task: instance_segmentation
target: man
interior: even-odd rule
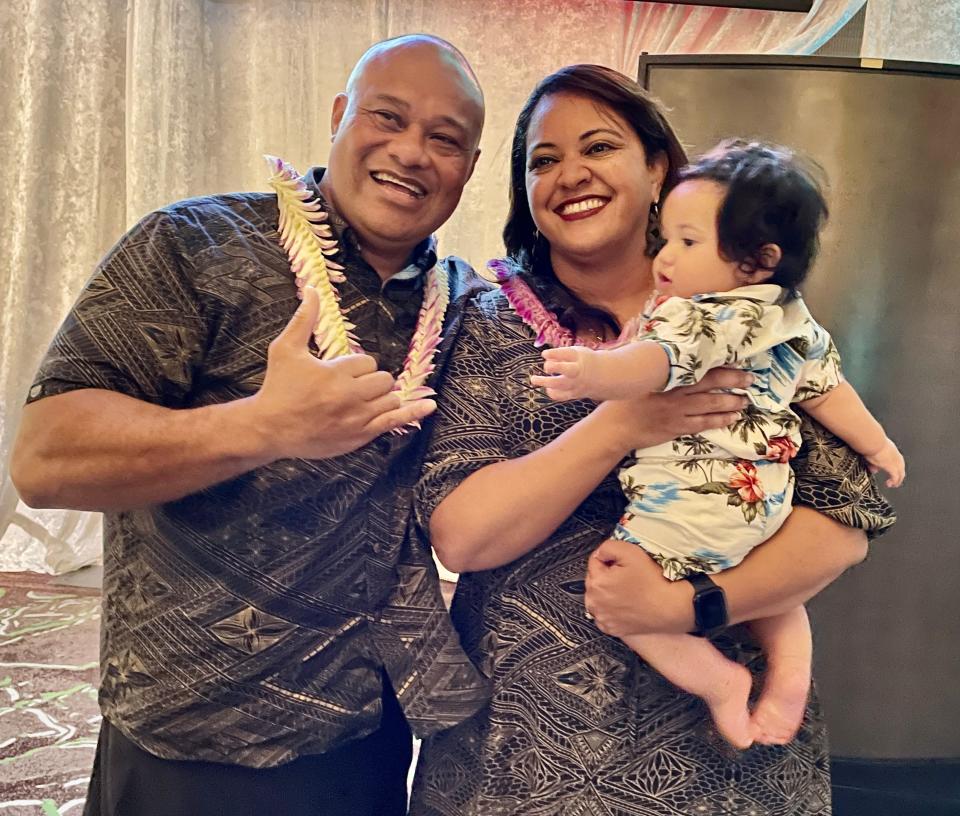
[[[397,698],[424,734],[467,715],[483,701],[485,685],[456,647],[427,558],[403,536],[423,447],[422,435],[386,433],[427,416],[435,406],[429,399],[405,402],[391,391],[415,329],[426,273],[437,261],[431,235],[453,212],[476,163],[484,112],[481,90],[465,58],[447,42],[429,36],[407,36],[375,45],[362,57],[333,106],[330,167],[310,170],[305,179],[328,215],[346,280],[338,285],[341,305],[366,353],[321,362],[308,348],[319,311],[317,293],[308,288],[296,313],[296,284],[277,232],[277,198],[261,193],[187,200],[148,215],[109,252],[62,327],[31,389],[12,463],[12,477],[27,504],[105,511],[104,601],[100,697],[104,718],[86,813],[122,816],[296,813],[403,814],[412,735]],[[455,334],[457,303],[468,287],[465,265],[446,260],[454,302],[447,314],[448,335]]]

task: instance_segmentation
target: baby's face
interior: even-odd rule
[[[670,192],[663,207],[661,218],[661,233],[666,242],[653,262],[655,286],[662,294],[687,298],[697,294],[728,291],[746,283],[737,263],[724,260],[718,251],[717,216],[726,192],[724,187],[712,181],[699,179],[682,182]]]

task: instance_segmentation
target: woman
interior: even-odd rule
[[[418,502],[419,521],[446,566],[463,573],[451,611],[467,652],[494,680],[494,699],[475,716],[428,741],[423,748],[411,804],[411,814],[658,814],[729,813],[801,814],[830,812],[829,770],[824,728],[814,701],[797,738],[787,746],[756,747],[737,755],[709,732],[703,704],[670,685],[584,615],[583,581],[591,551],[611,532],[625,501],[611,472],[628,451],[732,423],[743,398],[708,391],[750,384],[741,372],[714,371],[697,386],[626,403],[554,403],[528,383],[541,361],[536,341],[594,343],[612,340],[651,294],[650,256],[656,252],[656,205],[673,183],[684,153],[661,113],[633,81],[604,67],[582,65],[565,68],[541,82],[519,116],[512,154],[511,211],[504,233],[508,253],[540,301],[561,317],[554,325],[514,280],[468,307],[447,374]],[[798,507],[779,533],[735,568],[715,577],[725,591],[730,623],[778,613],[806,600],[865,554],[864,534],[808,508]],[[694,629],[691,588],[686,582],[668,583],[642,549],[611,541],[590,562],[587,605],[605,631],[619,636],[647,632],[684,632]],[[868,477],[851,453],[821,437],[814,476],[798,467],[798,496],[841,521],[874,531],[890,524],[889,509],[870,491]],[[734,627],[714,642],[758,674],[763,659],[746,632]],[[859,487],[857,495],[828,489],[840,483]]]

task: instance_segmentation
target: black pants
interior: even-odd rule
[[[406,813],[406,779],[412,753],[411,731],[392,692],[385,693],[382,727],[368,736],[324,754],[301,757],[277,768],[258,769],[207,762],[167,760],[156,757],[133,744],[105,719],[102,723],[84,816],[402,816]]]

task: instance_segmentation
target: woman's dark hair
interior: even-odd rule
[[[772,271],[770,281],[791,291],[804,280],[819,249],[819,233],[828,216],[828,210],[818,178],[824,175],[821,167],[808,159],[802,159],[787,148],[765,143],[733,139],[724,141],[680,171],[680,180],[709,180],[726,187],[726,193],[717,215],[718,249],[725,260],[738,263],[743,272]],[[769,266],[765,261],[762,250],[769,243],[780,247],[782,255],[776,264]]]
[[[511,154],[511,178],[509,214],[502,234],[507,256],[514,261],[546,307],[557,314],[560,324],[573,331],[585,324],[619,330],[616,320],[606,311],[585,304],[557,280],[550,262],[548,242],[538,232],[528,205],[526,190],[526,162],[527,136],[534,110],[542,98],[559,93],[568,93],[582,96],[607,107],[625,120],[636,133],[642,144],[649,164],[661,154],[667,157],[667,172],[661,192],[661,201],[678,180],[678,171],[686,162],[685,152],[656,101],[634,81],[615,70],[600,65],[576,64],[561,69],[543,79],[528,98],[517,120]],[[648,249],[652,255],[658,247],[652,247]]]

